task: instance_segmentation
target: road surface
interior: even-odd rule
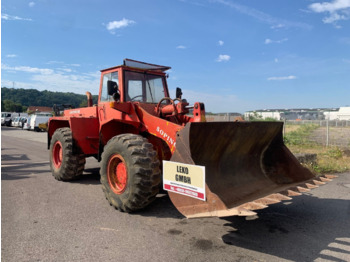
[[[39,133],[12,128],[2,127],[1,138],[1,197],[2,261],[217,261],[350,261],[350,173],[340,174],[338,178],[291,201],[273,205],[258,212],[259,218],[255,220],[247,220],[243,217],[186,219],[174,208],[166,194],[160,195],[154,203],[147,209],[133,214],[121,213],[110,206],[104,197],[99,180],[99,165],[95,159],[88,159],[83,178],[74,182],[59,182],[54,179],[49,170],[48,152],[46,142],[46,133]]]

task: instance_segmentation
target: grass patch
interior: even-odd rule
[[[345,172],[350,170],[350,158],[347,156],[343,155],[343,151],[340,149],[336,147],[332,148],[327,148],[324,152],[320,152],[318,155],[318,163],[316,167],[315,166],[315,171],[319,173],[338,173]]]
[[[317,164],[313,165],[308,165],[307,167],[317,174],[336,173],[340,173],[350,171],[350,158],[349,154],[344,154],[343,150],[337,147],[325,147],[312,142],[308,141],[308,138],[313,131],[319,127],[316,125],[302,125],[297,128],[294,126],[286,126],[286,133],[284,139],[285,143],[292,153],[310,153],[317,154]]]
[[[296,129],[294,125],[292,131],[288,131],[287,127],[286,129],[286,133],[284,137],[284,142],[288,145],[300,145],[300,146],[304,145],[308,145],[312,144],[308,139],[310,135],[313,131],[319,127],[318,125],[314,125],[310,124],[312,125],[300,125]]]

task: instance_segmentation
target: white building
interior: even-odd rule
[[[338,111],[324,111],[325,119],[332,120],[350,120],[350,107],[340,107]]]
[[[250,112],[245,112],[244,117],[244,118],[248,120],[251,117],[264,119],[268,118],[272,118],[277,120],[281,120],[282,119],[281,115],[283,115],[283,112],[269,111],[248,111]]]
[[[256,118],[259,119],[263,119],[270,118],[278,120],[285,120],[283,119],[290,120],[322,120],[326,119],[331,120],[350,120],[350,107],[341,107],[339,108],[311,108],[289,109],[268,109],[252,111],[245,112],[244,117],[247,120]]]

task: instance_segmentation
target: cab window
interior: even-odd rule
[[[138,101],[146,103],[158,103],[161,99],[165,97],[165,91],[166,89],[164,76],[127,71],[125,71],[125,101]]]
[[[110,73],[103,75],[103,82],[100,99],[100,102],[113,101],[114,101],[112,97],[108,95],[107,82],[109,80],[111,80],[117,83],[118,87],[119,85],[118,76],[118,72],[114,72]]]

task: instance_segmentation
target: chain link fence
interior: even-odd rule
[[[284,134],[291,131],[295,130],[302,125],[306,125],[313,126],[312,131],[307,138],[309,143],[314,143],[328,147],[329,146],[336,146],[345,149],[350,149],[350,120],[284,120]],[[237,116],[238,115],[232,114],[221,114],[217,115],[206,115],[207,122],[228,121],[235,121]]]
[[[227,114],[223,113],[222,114],[212,115],[206,115],[206,120],[209,122],[222,122],[231,121],[235,121],[237,117],[241,117],[241,115],[239,114],[225,113]]]
[[[336,146],[342,148],[350,148],[350,120],[302,120],[298,121],[294,120],[286,120],[284,127],[284,132],[288,132],[288,128],[292,129],[291,126],[308,125],[313,125],[314,129],[308,137],[308,140],[313,143],[314,143],[328,147],[329,146]]]

